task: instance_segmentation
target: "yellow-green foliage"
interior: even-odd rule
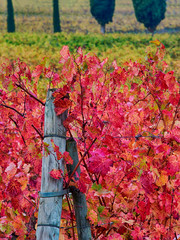
[[[150,41],[156,39],[160,40],[165,45],[167,54],[165,58],[171,69],[174,69],[176,76],[180,75],[178,64],[180,64],[179,39],[180,34],[155,34],[153,38],[150,34],[107,34],[103,35],[97,34],[90,34],[86,35],[82,34],[69,34],[65,33],[53,34],[39,34],[17,33],[13,34],[0,34],[0,64],[7,58],[13,60],[19,58],[27,63],[32,68],[36,65],[40,64],[44,56],[47,57],[51,63],[58,64],[59,52],[63,45],[68,45],[71,51],[75,53],[78,47],[82,47],[85,54],[86,52],[94,52],[101,60],[108,57],[110,64],[115,58],[118,64],[122,64],[126,61],[130,60],[134,61],[145,58],[146,54],[146,48],[150,45]]]
[[[16,32],[42,32],[51,33],[53,32],[52,17],[52,0],[13,0],[15,14],[16,28]],[[62,31],[67,33],[71,32],[76,33],[100,33],[100,28],[95,19],[91,16],[90,11],[89,0],[60,0],[60,14]],[[140,31],[145,29],[143,24],[138,23],[135,16],[133,7],[132,0],[116,0],[115,12],[114,13],[113,22],[107,25],[107,32],[119,32],[136,31]],[[180,3],[176,0],[168,0],[167,5],[166,18],[162,21],[158,27],[158,30],[161,30],[165,28],[176,28],[180,27],[180,23],[179,19],[180,15]],[[6,4],[7,0],[1,0],[0,19],[0,32],[7,32],[6,21],[7,13]]]

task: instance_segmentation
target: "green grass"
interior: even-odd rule
[[[43,33],[39,34],[20,33],[8,34],[0,34],[0,64],[7,58],[13,60],[19,58],[29,64],[32,68],[40,63],[44,56],[48,58],[50,62],[57,64],[59,57],[59,52],[63,45],[68,45],[72,53],[75,53],[78,47],[83,48],[84,53],[93,52],[102,60],[108,56],[110,64],[115,58],[118,64],[122,64],[126,61],[130,60],[134,61],[145,58],[146,54],[146,49],[149,45],[154,46],[149,42],[154,39],[158,39],[165,45],[167,53],[165,58],[171,69],[174,69],[177,76],[179,76],[180,50],[179,49],[180,37],[179,39],[180,34],[155,34],[153,38],[150,34],[107,34],[103,35],[99,34],[90,34],[86,35],[82,34],[69,34],[65,33],[53,34],[49,34]]]
[[[75,52],[80,45],[85,53],[92,51],[101,59],[108,57],[111,63],[115,58],[119,65],[130,59],[135,61],[140,58],[144,58],[146,49],[152,39],[158,39],[163,42],[167,51],[166,60],[170,67],[175,70],[177,76],[179,76],[179,49],[178,45],[180,45],[179,34],[155,34],[153,38],[150,34],[143,33],[139,34],[126,33],[129,32],[144,32],[144,26],[136,21],[132,4],[132,0],[116,0],[116,5],[113,22],[107,25],[107,35],[99,35],[100,27],[90,13],[89,0],[60,0],[60,13],[62,33],[58,34],[52,34],[53,30],[52,21],[52,0],[13,0],[15,13],[16,29],[16,34],[6,34],[6,23],[7,12],[6,8],[6,0],[1,1],[0,18],[0,64],[7,58],[13,60],[19,57],[23,61],[27,62],[32,68],[41,62],[43,57],[47,56],[53,64],[58,62],[59,52],[63,45],[68,45],[71,51]],[[158,27],[158,31],[166,32],[167,29],[171,30],[175,28],[176,30],[180,29],[180,5],[177,0],[167,0],[167,4],[166,18],[162,21]]]
[[[39,32],[52,33],[53,29],[52,24],[52,0],[22,0],[13,0],[15,13],[16,29],[17,32]],[[59,0],[60,10],[60,14],[62,31],[68,33],[100,33],[100,28],[95,19],[90,14],[89,0]],[[145,30],[143,24],[138,23],[135,17],[132,0],[116,0],[116,6],[113,19],[113,23],[107,24],[107,32],[121,32],[136,31],[136,32]],[[166,18],[162,21],[157,29],[162,31],[175,28],[178,29],[180,28],[180,3],[176,0],[168,0],[167,5]],[[6,17],[7,12],[6,5],[6,0],[1,1],[0,17],[0,32],[6,33]]]

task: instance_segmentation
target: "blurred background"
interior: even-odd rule
[[[85,53],[92,51],[102,60],[107,57],[111,63],[115,59],[118,64],[122,64],[130,60],[135,61],[141,59],[145,59],[147,47],[153,39],[157,39],[165,45],[166,51],[165,60],[169,66],[169,70],[174,70],[177,77],[180,79],[180,0],[83,0],[0,0],[0,64],[7,59],[11,61],[19,58],[29,64],[30,68],[33,68],[41,62],[44,57],[48,58],[52,64],[57,64],[59,57],[59,51],[64,45],[68,46],[71,52],[75,53],[78,47],[82,48]],[[106,34],[102,34],[102,29],[104,23]],[[153,32],[147,30],[148,26],[152,29],[157,29]],[[154,19],[154,27],[152,24]],[[7,33],[12,31],[12,34]]]
[[[52,17],[53,11],[53,7],[52,0],[12,0],[14,8],[15,22],[17,32],[31,32],[41,33],[39,32],[52,33],[53,31]],[[59,7],[61,27],[61,31],[68,33],[99,33],[100,29],[99,25],[95,19],[91,14],[90,9],[90,0],[59,0]],[[138,22],[135,15],[132,0],[116,0],[115,5],[115,9],[113,17],[113,22],[106,25],[106,32],[108,33],[121,32],[125,33],[130,32],[134,33],[143,32],[147,32],[143,24]],[[161,21],[157,28],[157,32],[161,33],[166,32],[180,32],[180,0],[166,0],[167,6],[165,15],[165,19]],[[0,0],[0,32],[7,32],[7,0]]]

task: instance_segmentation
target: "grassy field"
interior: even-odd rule
[[[149,42],[154,39],[158,39],[165,45],[167,53],[165,59],[170,67],[171,71],[174,68],[176,76],[180,77],[180,50],[179,46],[180,42],[179,38],[180,34],[155,34],[153,37],[149,34],[110,34],[100,35],[102,34],[90,34],[86,35],[82,34],[69,34],[65,33],[53,34],[49,34],[43,33],[39,34],[19,33],[9,34],[0,34],[0,64],[7,58],[13,60],[19,58],[27,63],[32,68],[41,63],[43,57],[47,57],[51,63],[56,64],[58,63],[59,56],[59,52],[63,45],[68,45],[71,51],[75,53],[78,47],[82,47],[84,52],[84,53],[93,52],[101,59],[108,57],[110,64],[115,58],[118,64],[122,64],[126,61],[130,60],[134,61],[145,58],[146,54],[146,47],[150,46],[155,47]]]
[[[6,34],[6,19],[7,15],[6,4],[6,0],[0,1],[0,64],[7,58],[11,60],[19,58],[23,61],[27,62],[32,68],[41,62],[43,57],[47,56],[52,63],[58,63],[59,51],[63,45],[68,45],[71,51],[75,52],[77,47],[81,46],[85,53],[91,51],[97,54],[100,59],[107,57],[111,63],[115,58],[119,65],[130,59],[137,60],[140,58],[144,58],[146,49],[152,39],[159,39],[165,46],[167,50],[166,60],[172,70],[173,68],[177,76],[180,77],[180,55],[179,51],[180,43],[180,12],[180,4],[179,0],[167,0],[167,5],[166,18],[159,24],[157,32],[162,32],[155,34],[153,38],[151,34],[147,34],[143,25],[137,22],[133,10],[132,0],[116,0],[116,5],[113,22],[107,25],[107,35],[99,35],[100,27],[90,13],[89,4],[89,0],[60,0],[60,8],[62,33],[58,34],[52,34],[53,29],[52,24],[52,0],[13,0],[15,13],[16,29],[16,34]],[[172,34],[173,31],[177,33]],[[170,32],[169,34],[165,32]]]
[[[16,29],[17,32],[39,32],[52,33],[53,29],[52,24],[52,0],[13,0],[15,13]],[[90,13],[89,0],[59,0],[60,10],[60,14],[62,31],[68,33],[100,33],[100,27]],[[116,0],[116,6],[113,21],[114,22],[107,25],[107,32],[140,32],[145,30],[143,24],[138,23],[135,17],[132,0]],[[162,21],[158,27],[158,32],[175,31],[180,31],[180,0],[167,0],[167,5],[166,18]],[[0,1],[0,32],[6,32],[6,16],[7,18],[6,0]]]

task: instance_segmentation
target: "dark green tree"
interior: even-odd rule
[[[15,25],[14,14],[14,10],[12,0],[7,0],[7,31],[10,32],[15,32]]]
[[[101,32],[104,33],[105,33],[105,25],[112,21],[113,16],[115,7],[115,0],[90,0],[90,10],[92,15],[97,21],[101,26]]]
[[[59,0],[53,0],[53,20],[54,32],[61,32],[60,22],[59,7]]]
[[[136,17],[139,22],[143,23],[146,28],[151,32],[154,33],[155,30],[159,23],[165,18],[166,6],[166,0],[132,0],[135,12]]]

